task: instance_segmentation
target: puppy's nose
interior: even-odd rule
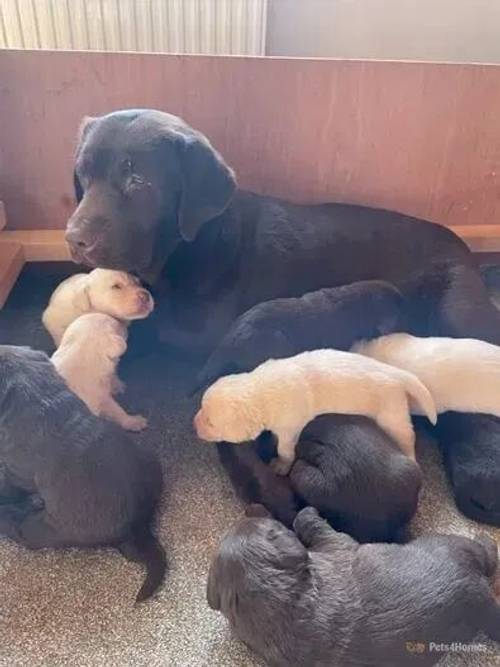
[[[150,293],[146,290],[140,290],[138,297],[140,301],[143,305],[148,305],[151,301],[151,297]]]

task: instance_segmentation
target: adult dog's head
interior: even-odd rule
[[[135,272],[147,279],[156,275],[180,241],[192,241],[206,222],[220,214],[228,205],[236,186],[233,172],[204,136],[190,127],[180,118],[156,110],[123,110],[97,118],[88,118],[83,121],[76,157],[74,180],[78,207],[68,222],[66,237],[74,259],[89,266],[118,269]]]

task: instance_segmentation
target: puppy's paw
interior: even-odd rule
[[[270,466],[274,473],[281,476],[285,476],[288,475],[294,461],[288,461],[282,458],[276,457],[270,461]]]
[[[315,507],[309,506],[301,510],[297,515],[295,522],[303,522],[308,521],[315,520],[319,518],[319,512]]]
[[[120,395],[125,393],[126,389],[126,384],[121,380],[117,377],[114,377],[112,383],[111,390],[113,395]]]
[[[293,528],[297,535],[306,546],[310,546],[317,526],[323,524],[323,521],[319,515],[318,511],[313,507],[309,506],[301,510],[297,515],[293,523]]]
[[[148,426],[148,422],[146,418],[140,415],[133,415],[135,416],[130,416],[123,422],[122,426],[127,430],[138,432],[144,430]]]

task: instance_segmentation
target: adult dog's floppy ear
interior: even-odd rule
[[[204,136],[198,133],[184,135],[180,145],[180,155],[182,174],[182,190],[178,213],[178,224],[181,237],[187,242],[193,241],[204,223],[222,213],[229,203],[236,187],[235,175],[231,168],[226,164],[221,156]]]
[[[77,140],[77,149],[76,154],[77,156],[81,148],[82,144],[90,129],[96,119],[88,116],[85,116],[82,120],[79,128]],[[82,201],[84,191],[76,172],[75,170],[73,173],[73,180],[75,196],[76,201],[78,204]]]

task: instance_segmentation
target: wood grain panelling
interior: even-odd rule
[[[0,51],[0,197],[7,206],[10,228],[61,228],[73,207],[71,172],[77,127],[83,114],[98,114],[125,107],[156,107],[179,115],[207,134],[237,172],[241,186],[301,202],[337,200],[356,202],[394,209],[449,225],[495,224],[500,218],[500,66],[192,56],[74,52]]]

